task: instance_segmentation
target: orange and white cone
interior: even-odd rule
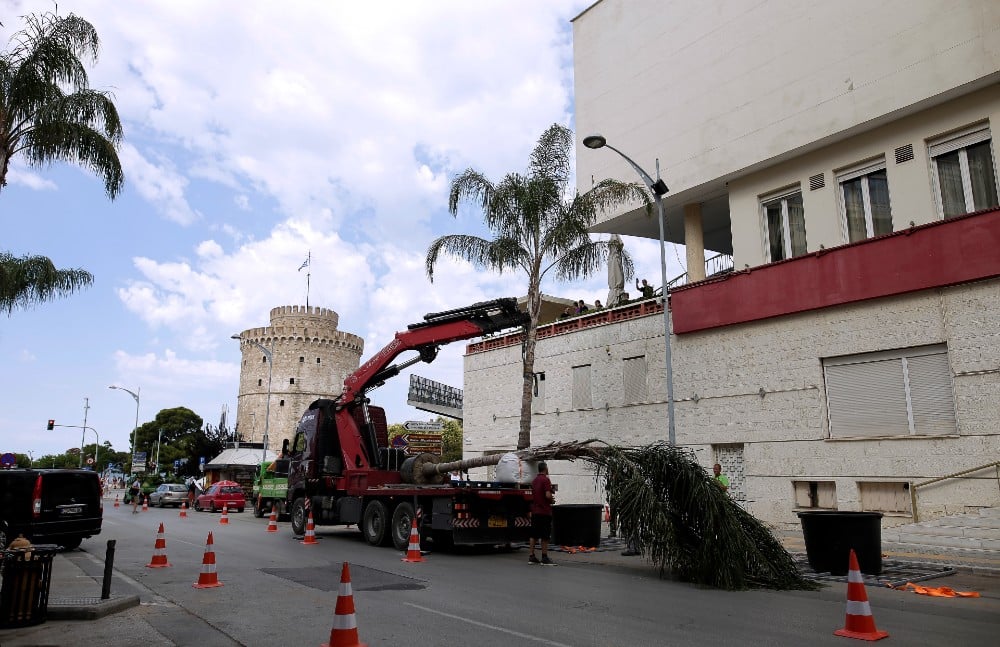
[[[349,567],[348,563],[344,562],[335,610],[334,625],[331,631],[328,643],[323,643],[320,647],[366,647],[366,645],[359,642]]]
[[[401,561],[408,562],[421,562],[426,561],[421,554],[420,545],[420,541],[416,518],[412,519],[410,536],[407,554]]]
[[[854,549],[850,549],[849,561],[846,620],[844,629],[835,630],[834,634],[840,636],[871,641],[877,640],[890,636],[887,632],[877,630],[875,625],[859,565]]]
[[[187,518],[187,511],[186,502],[182,502],[180,509],[179,516],[181,518]]]
[[[215,555],[213,549],[213,535],[210,531],[208,535],[202,566],[198,581],[192,585],[195,588],[210,588],[222,586],[224,585],[218,581],[216,568]]]
[[[148,510],[148,494],[147,496],[143,498],[142,508],[141,508],[143,512],[147,512]]]
[[[610,509],[609,505],[605,505],[604,508],[604,514],[603,521],[607,523],[610,522]]]
[[[157,568],[170,567],[171,565],[167,560],[165,549],[166,545],[165,540],[163,523],[160,523],[154,547],[154,553],[151,559],[151,562],[146,565],[147,568]]]
[[[306,529],[304,539],[300,543],[307,545],[318,545],[315,534],[315,528],[313,516],[311,510],[310,510],[308,515]]]
[[[274,533],[278,532],[277,521],[276,505],[273,505],[272,507],[266,532],[270,533]]]
[[[228,512],[228,507],[225,503],[222,510],[221,516],[219,520],[220,525],[229,525]]]
[[[116,494],[115,496],[114,505],[113,507],[118,508],[120,507],[119,498],[120,497]]]

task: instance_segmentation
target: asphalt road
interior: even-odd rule
[[[724,592],[661,579],[646,562],[612,553],[555,554],[556,567],[528,566],[526,550],[425,555],[424,563],[404,563],[400,551],[365,545],[356,529],[317,529],[319,545],[307,546],[292,538],[288,523],[279,523],[279,533],[266,533],[267,520],[246,513],[229,515],[229,525],[219,525],[219,514],[189,512],[183,520],[173,508],[138,514],[108,506],[102,535],[84,542],[83,553],[73,555],[99,573],[107,539],[117,539],[115,570],[141,593],[142,606],[95,621],[65,623],[66,631],[91,640],[105,636],[116,645],[195,645],[202,647],[242,645],[319,645],[328,641],[333,624],[342,564],[349,562],[360,640],[371,645],[509,647],[513,645],[565,646],[768,645],[844,645],[846,639],[832,635],[845,624],[845,586],[832,586],[816,592]],[[868,589],[876,624],[899,645],[951,645],[990,644],[1000,633],[1000,605],[996,599],[937,600],[895,591]],[[209,530],[213,533],[219,588],[196,590]],[[169,568],[149,569],[159,522],[164,525]],[[9,642],[12,646],[34,644],[28,640]]]

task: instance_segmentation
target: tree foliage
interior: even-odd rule
[[[442,254],[463,259],[479,267],[499,272],[523,272],[527,277],[527,310],[530,318],[523,344],[523,381],[517,449],[530,447],[531,402],[534,379],[534,352],[541,302],[541,282],[551,272],[557,280],[566,281],[588,276],[606,264],[610,241],[591,240],[589,230],[601,212],[624,204],[643,203],[650,213],[650,198],[641,185],[609,179],[602,180],[585,193],[572,195],[569,190],[572,171],[573,132],[564,126],[553,124],[541,136],[532,152],[527,173],[510,173],[495,184],[480,172],[470,168],[452,180],[449,198],[449,211],[456,216],[460,203],[469,202],[482,211],[484,222],[493,235],[492,239],[460,234],[442,236],[431,242],[426,255],[426,273],[433,282],[435,266]],[[633,261],[623,252],[622,260],[627,280],[633,276]]]
[[[597,454],[584,457],[597,466],[597,478],[603,481],[610,506],[615,509],[622,536],[659,566],[661,574],[668,571],[680,580],[731,590],[759,587],[782,589],[809,589],[815,586],[802,577],[788,553],[763,524],[739,506],[696,461],[689,451],[663,442],[640,447],[609,447]]]
[[[9,50],[0,53],[0,192],[6,185],[10,161],[19,154],[30,167],[41,168],[57,161],[67,161],[88,169],[101,176],[107,196],[113,200],[123,188],[124,177],[117,151],[124,131],[110,94],[90,89],[84,61],[96,62],[99,46],[97,32],[89,22],[72,14],[64,17],[47,12],[25,16],[26,27],[12,36]],[[47,257],[30,255],[16,257],[8,253],[0,253],[0,307],[10,316],[14,309],[27,308],[55,298],[67,296],[93,284],[93,275],[81,269],[57,269]]]

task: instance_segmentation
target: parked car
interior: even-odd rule
[[[77,548],[83,539],[100,534],[103,517],[103,504],[99,475],[93,471],[70,469],[0,469],[0,545],[4,548],[21,533],[35,544],[57,544],[68,550]]]
[[[157,506],[163,508],[169,505],[176,507],[180,507],[187,499],[188,487],[182,484],[168,483],[159,485],[156,490],[149,494],[149,499],[148,504],[151,506]]]
[[[209,486],[207,490],[198,496],[195,501],[195,510],[200,511],[208,509],[213,512],[222,510],[225,505],[230,510],[234,510],[238,512],[244,512],[246,501],[243,490],[239,484],[233,481],[220,481]]]

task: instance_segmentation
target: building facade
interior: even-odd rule
[[[733,484],[730,492],[760,518],[777,525],[797,525],[796,511],[806,509],[881,510],[887,525],[1000,504],[996,468],[976,470],[1000,459],[1000,217],[993,129],[1000,120],[1000,5],[985,0],[946,5],[930,1],[824,3],[774,0],[759,3],[601,0],[574,19],[577,138],[596,132],[648,169],[657,158],[670,191],[664,198],[668,240],[686,245],[689,284],[671,292],[671,342],[677,443],[690,449],[706,467],[719,461]],[[667,440],[663,314],[655,300],[590,315],[544,328],[537,352],[532,443],[594,437],[625,445]],[[500,451],[516,441],[520,348],[502,338],[468,346],[465,388],[467,453]],[[577,147],[578,177],[635,179],[633,170],[615,152]],[[559,466],[560,502],[599,501],[601,494],[583,466]],[[657,223],[636,208],[605,217],[594,231],[658,238]],[[733,269],[712,276],[704,260],[714,254],[732,254]],[[967,470],[966,474],[924,487],[924,482]]]
[[[237,429],[247,441],[263,442],[265,427],[268,431],[268,448],[278,452],[284,439],[292,439],[299,418],[315,399],[335,397],[341,393],[345,377],[359,367],[364,345],[362,337],[338,330],[339,316],[334,310],[311,306],[281,306],[270,310],[270,326],[248,329],[239,334],[242,357],[237,412]],[[274,358],[270,366],[266,355],[254,342],[267,349]]]

